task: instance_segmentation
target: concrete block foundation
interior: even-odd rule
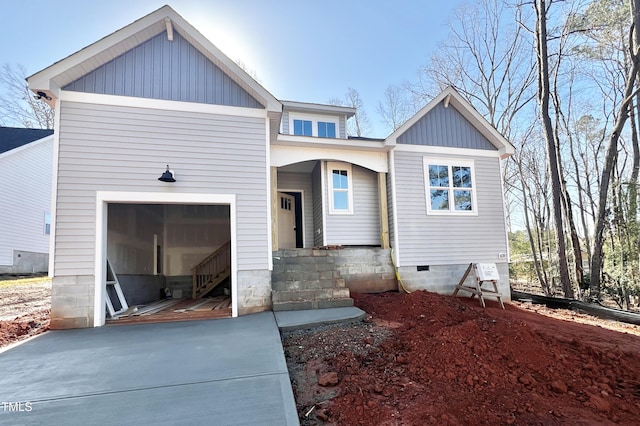
[[[399,275],[405,287],[410,291],[421,290],[425,290],[441,294],[446,294],[451,295],[470,264],[458,264],[456,265],[428,265],[429,269],[418,271],[416,266],[402,266],[398,268]],[[510,301],[509,271],[507,262],[496,264],[500,278],[498,282],[498,288],[502,296],[502,301]],[[471,274],[467,279],[466,284],[473,285]],[[472,293],[464,292],[460,292],[459,295],[464,296],[470,296]]]

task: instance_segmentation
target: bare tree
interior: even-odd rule
[[[523,37],[523,27],[517,24],[522,18],[522,8],[509,7],[502,0],[480,0],[472,6],[465,4],[455,10],[453,18],[449,25],[450,36],[432,56],[430,62],[419,73],[418,80],[411,88],[415,95],[425,101],[429,100],[446,86],[453,86],[504,136],[511,141],[516,139],[511,127],[518,121],[513,118],[536,96],[531,89],[535,80],[535,71],[529,38]]]
[[[328,103],[332,105],[346,106],[351,107],[356,109],[355,116],[347,122],[347,135],[360,137],[369,135],[372,130],[372,125],[364,108],[364,104],[359,94],[356,89],[349,87],[343,99],[335,97],[329,99]]]
[[[26,71],[24,67],[19,64],[15,70],[8,64],[4,64],[0,73],[0,84],[4,89],[5,94],[0,99],[0,124],[19,127],[34,128],[53,129],[54,123],[54,111],[44,101],[37,99],[29,89],[25,79],[26,77]]]
[[[604,251],[605,229],[607,221],[607,198],[609,194],[609,187],[617,157],[619,140],[629,114],[630,108],[636,94],[636,82],[639,69],[639,62],[640,46],[638,42],[640,38],[636,33],[640,25],[640,0],[630,0],[629,5],[633,21],[629,31],[629,44],[631,65],[626,76],[626,83],[623,98],[618,108],[618,114],[610,136],[603,169],[599,187],[599,195],[594,238],[594,249],[591,261],[591,274],[590,289],[592,298],[598,298],[601,290],[602,272],[604,261]]]
[[[551,118],[552,104],[551,106],[552,95],[551,80],[553,75],[557,75],[561,54],[557,56],[554,66],[555,70],[551,70],[549,59],[550,54],[548,48],[549,37],[547,31],[547,18],[552,1],[548,3],[544,0],[536,0],[533,5],[535,13],[535,48],[537,63],[538,87],[537,97],[539,106],[539,111],[546,147],[547,168],[551,181],[551,190],[553,214],[555,229],[557,257],[559,272],[559,277],[565,297],[573,298],[574,294],[568,264],[563,215],[563,204],[567,206],[565,200],[566,192],[563,188],[561,158],[558,144],[557,129],[553,124]],[[559,105],[555,105],[556,111]]]
[[[396,130],[416,112],[411,102],[408,98],[410,94],[403,87],[394,85],[389,85],[384,93],[384,99],[378,103],[377,110],[390,133]]]

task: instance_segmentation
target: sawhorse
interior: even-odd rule
[[[473,294],[471,297],[478,296],[480,303],[483,308],[486,308],[484,297],[495,297],[498,301],[503,310],[505,309],[502,301],[500,292],[498,291],[496,279],[489,279],[481,280],[478,273],[477,264],[470,263],[465,273],[458,284],[455,288],[453,295],[455,297],[460,290],[467,291]],[[470,273],[473,275],[474,286],[463,285]],[[487,282],[491,282],[493,286],[493,290],[487,289],[482,289],[482,285]]]

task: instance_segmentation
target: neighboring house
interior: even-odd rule
[[[51,223],[51,184],[53,153],[53,130],[0,127],[0,213],[0,274],[21,274],[46,273],[48,268],[49,238]]]
[[[28,78],[30,90],[45,92],[57,112],[54,154],[53,254],[49,271],[53,274],[52,328],[100,326],[105,322],[107,256],[133,299],[151,299],[164,285],[180,293],[205,294],[210,288],[198,288],[199,265],[215,257],[228,281],[233,316],[264,310],[349,305],[349,290],[396,288],[390,250],[406,287],[451,292],[470,261],[497,263],[503,292],[508,299],[507,241],[499,161],[514,150],[452,87],[447,89],[387,139],[348,138],[345,122],[357,112],[352,108],[278,100],[167,5]],[[176,182],[157,180],[168,165]],[[344,250],[316,250],[312,247],[339,245]]]

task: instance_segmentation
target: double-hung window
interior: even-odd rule
[[[352,170],[351,165],[347,163],[342,163],[328,162],[327,165],[329,185],[330,214],[353,214],[353,199]]]
[[[308,120],[294,119],[293,121],[294,135],[311,136],[313,135],[312,128],[312,121]]]
[[[424,167],[427,213],[432,214],[473,215],[477,215],[476,188],[473,161],[465,160],[433,159],[424,158]]]
[[[317,126],[318,124],[318,137],[331,138],[336,138],[336,124],[333,122],[328,122],[318,121]]]

